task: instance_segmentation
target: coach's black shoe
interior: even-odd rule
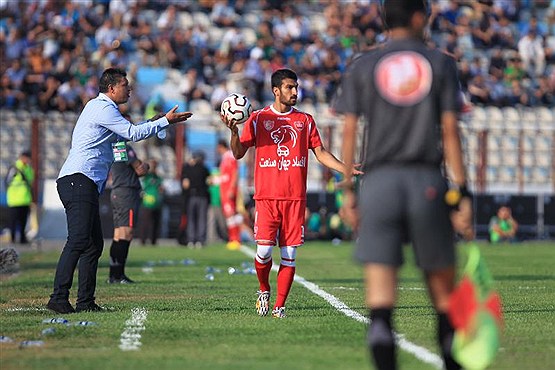
[[[90,303],[82,305],[77,305],[75,311],[76,312],[97,312],[104,311],[105,309],[94,302],[90,302]]]
[[[136,281],[132,280],[125,275],[124,274],[120,280],[120,284],[134,284],[135,282]]]
[[[73,308],[73,307],[68,301],[62,302],[56,302],[51,300],[47,303],[46,307],[50,310],[60,314],[64,314],[73,313],[77,311]]]
[[[125,275],[124,274],[121,278],[109,277],[110,278],[106,281],[110,284],[133,284],[136,282],[132,280]]]

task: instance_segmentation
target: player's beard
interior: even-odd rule
[[[292,97],[287,100],[282,100],[280,101],[283,105],[291,107],[295,105],[296,105],[297,99],[297,97],[296,96],[293,100],[293,97]]]

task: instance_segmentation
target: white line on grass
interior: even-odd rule
[[[328,293],[315,284],[296,274],[295,275],[294,280],[306,288],[313,293],[321,297],[343,314],[359,322],[367,324],[370,320],[361,314],[351,309],[336,297]],[[396,340],[399,347],[406,352],[411,354],[423,362],[431,365],[438,369],[443,369],[443,360],[436,354],[423,347],[417,345],[405,339],[404,335],[402,334],[395,333]],[[241,251],[245,254],[253,258],[255,257],[256,253],[254,250],[245,246],[241,246]],[[271,270],[278,271],[279,267],[278,265],[274,264]]]
[[[4,311],[9,312],[34,312],[34,311],[38,312],[42,312],[49,311],[45,308],[35,307],[14,307],[12,308],[8,308]]]
[[[144,308],[136,308],[131,309],[131,318],[125,322],[125,328],[120,337],[120,343],[119,347],[122,351],[139,350],[141,345],[141,332],[145,330],[144,322],[145,322],[147,317],[148,311]]]

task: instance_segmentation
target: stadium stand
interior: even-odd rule
[[[0,137],[0,176],[4,176],[9,165],[21,150],[31,147],[33,118],[39,121],[39,181],[55,179],[69,148],[72,128],[83,105],[98,93],[98,76],[107,66],[123,66],[135,88],[127,107],[136,122],[142,120],[152,98],[160,99],[160,106],[166,110],[176,104],[195,113],[184,135],[186,153],[196,149],[204,149],[212,166],[216,161],[213,142],[228,132],[218,123],[217,110],[222,99],[230,92],[241,92],[249,96],[256,109],[272,100],[267,78],[274,69],[287,66],[299,72],[301,87],[299,108],[314,115],[330,148],[337,153],[341,141],[337,118],[329,108],[342,71],[352,58],[380,43],[385,38],[377,0],[343,1],[214,1],[140,0],[127,2],[87,0],[0,2]],[[555,96],[555,2],[547,0],[527,1],[471,1],[431,0],[430,43],[453,55],[458,61],[462,92],[472,104],[472,110],[460,118],[469,176],[473,189],[480,193],[553,194],[555,187]],[[153,139],[134,145],[140,156],[162,159],[160,169],[166,179],[176,178],[182,159],[175,155],[175,133],[171,131],[166,140]],[[327,174],[316,164],[309,167],[309,189],[320,191],[325,188]],[[540,46],[533,55],[524,54],[518,43],[528,37],[530,28],[536,33],[535,43]]]

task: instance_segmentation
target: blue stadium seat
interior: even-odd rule
[[[488,135],[487,140],[487,149],[490,150],[496,151],[500,149],[501,147],[501,134],[500,132],[491,130]]]
[[[519,112],[516,108],[512,107],[504,107],[502,111],[505,121],[510,122],[515,122],[520,123],[521,121],[521,117]]]
[[[490,106],[486,108],[485,107],[488,122],[493,123],[499,123],[503,122],[503,115],[500,109],[496,107]]]
[[[517,152],[518,150],[519,140],[518,133],[517,135],[509,134],[505,134],[502,138],[502,147],[505,153],[512,152]]]
[[[504,183],[508,183],[511,184],[516,182],[517,178],[517,168],[516,166],[504,165],[499,168],[499,180]]]
[[[479,121],[479,123],[488,121],[487,120],[487,116],[486,112],[484,108],[479,106],[474,106],[472,109],[472,117],[474,121]]]
[[[553,137],[554,133],[553,131],[550,133],[542,133],[536,137],[536,139],[535,146],[536,150],[546,152],[546,153],[553,150]]]
[[[165,68],[144,67],[140,67],[137,71],[137,83],[143,85],[154,85],[161,84],[165,81],[167,73],[167,69]]]
[[[534,111],[538,114],[537,115],[538,120],[544,122],[551,123],[552,126],[555,126],[555,114],[554,109],[546,107],[539,107]]]
[[[522,154],[522,162],[523,168],[529,167],[533,166],[536,162],[535,156],[534,154],[529,152],[526,152]]]
[[[163,112],[166,112],[171,109],[176,105],[178,105],[178,109],[177,110],[178,112],[182,112],[189,111],[188,104],[183,100],[164,100],[163,105]]]
[[[548,167],[536,167],[533,169],[532,176],[532,182],[539,184],[548,184],[550,181],[550,171]]]
[[[537,126],[537,117],[534,109],[530,109],[528,108],[522,110],[521,118],[523,126],[529,128],[536,128]]]
[[[499,174],[499,170],[497,166],[488,166],[486,169],[486,178],[489,183],[498,181]]]
[[[503,162],[501,155],[502,154],[498,151],[491,151],[493,152],[488,152],[488,165],[498,167],[496,166],[500,166]]]

